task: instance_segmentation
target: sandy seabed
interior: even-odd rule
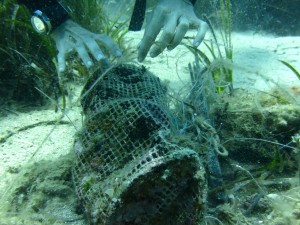
[[[22,112],[8,113],[0,117],[0,156],[0,196],[5,196],[8,190],[13,187],[20,171],[24,166],[45,160],[56,160],[72,151],[76,131],[80,129],[82,122],[81,109],[79,103],[67,109],[67,114],[58,125],[57,122],[61,116],[59,112],[55,114],[53,106],[22,110]],[[283,60],[289,62],[300,72],[300,37],[279,37],[251,32],[239,33],[234,32],[232,35],[233,48],[234,88],[241,88],[251,91],[255,91],[259,90],[268,92],[276,85],[289,89],[300,90],[300,82],[293,72],[277,60]],[[160,56],[153,58],[147,57],[143,64],[148,69],[163,80],[169,83],[169,87],[176,92],[185,93],[190,87],[190,82],[188,64],[194,61],[194,57],[188,49],[182,46],[180,46],[171,51],[164,51]],[[130,45],[135,46],[139,43],[142,33],[138,32],[128,34]],[[4,214],[0,213],[0,224],[23,224],[16,215],[14,220],[8,220],[1,218]],[[81,91],[74,91],[73,102],[79,97]],[[300,93],[294,95],[297,103],[300,104]],[[209,33],[205,39],[211,39]],[[205,47],[201,44],[200,48],[205,50]],[[1,201],[5,199],[0,197]]]

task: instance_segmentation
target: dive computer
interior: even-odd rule
[[[52,28],[51,22],[49,18],[48,18],[46,14],[39,10],[35,10],[31,18],[31,23],[33,27],[38,33],[43,34],[49,34],[51,32]]]

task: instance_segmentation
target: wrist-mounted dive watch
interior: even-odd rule
[[[51,32],[52,28],[51,22],[49,18],[48,18],[46,14],[39,10],[35,10],[31,18],[31,23],[33,27],[35,30],[36,31],[41,34],[49,34]]]
[[[43,34],[49,34],[55,29],[68,19],[69,19],[68,11],[67,10],[60,2],[61,1],[53,0],[47,0],[47,2],[43,1],[32,1],[32,3],[28,5],[27,5],[32,12],[33,10],[33,13],[31,17],[31,23],[33,27],[38,33]]]

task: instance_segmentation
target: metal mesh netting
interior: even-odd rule
[[[198,155],[195,151],[177,146],[168,142],[167,138],[171,133],[172,124],[170,118],[170,112],[166,104],[166,88],[161,84],[159,79],[147,71],[144,67],[140,68],[133,65],[121,64],[100,75],[95,74],[86,85],[82,93],[82,104],[85,115],[84,125],[75,142],[75,149],[77,157],[73,171],[73,175],[77,193],[83,203],[86,214],[91,224],[147,224],[162,224],[166,225],[197,224],[201,218],[202,202],[205,192],[203,173],[204,169]]]

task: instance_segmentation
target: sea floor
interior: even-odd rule
[[[53,182],[52,173],[56,173],[60,162],[69,166],[72,158],[73,145],[76,133],[81,128],[82,120],[81,108],[78,102],[81,87],[75,84],[73,96],[70,100],[64,115],[60,111],[54,112],[54,106],[50,103],[46,106],[38,107],[13,105],[0,111],[0,224],[84,224],[82,212],[74,202],[77,196],[73,193],[65,196],[58,194],[65,189],[70,186],[71,178],[67,176],[69,184],[62,184],[61,189],[54,191],[52,200],[45,200],[41,199],[47,191],[47,176],[50,177],[48,182]],[[277,88],[289,93],[292,99],[289,106],[300,107],[300,81],[293,72],[277,60],[283,60],[288,62],[300,72],[300,37],[278,37],[267,34],[249,32],[240,33],[234,32],[232,36],[233,50],[234,89],[240,89],[252,93],[262,92],[270,93]],[[287,176],[282,176],[281,179],[289,180],[290,188],[284,192],[274,190],[267,194],[271,200],[276,200],[262,215],[258,213],[246,223],[245,220],[222,223],[208,217],[209,224],[300,224],[300,190],[295,171]],[[191,86],[188,64],[194,62],[194,56],[182,45],[171,51],[166,51],[154,59],[147,57],[143,65],[167,84],[172,91],[186,96]],[[25,196],[30,190],[22,190],[22,182],[36,182],[35,187],[41,193],[32,196],[38,200],[32,201]],[[141,37],[141,32],[127,34],[131,46],[137,46]],[[19,197],[11,202],[9,196],[17,186],[19,193]],[[231,195],[232,202],[226,203],[226,207],[239,211],[238,207],[234,208],[234,201],[240,201]],[[11,204],[20,205],[13,210],[7,211]],[[68,166],[61,169],[60,174],[68,173]],[[27,209],[22,206],[24,201],[31,202]],[[207,51],[202,44],[199,48]],[[136,51],[132,60],[136,62],[135,58]],[[211,38],[208,33],[207,40]],[[38,180],[33,180],[36,175]],[[38,174],[32,174],[34,170]],[[45,215],[39,217],[40,213]],[[235,97],[238,103],[239,98]],[[43,207],[43,211],[38,210]]]

